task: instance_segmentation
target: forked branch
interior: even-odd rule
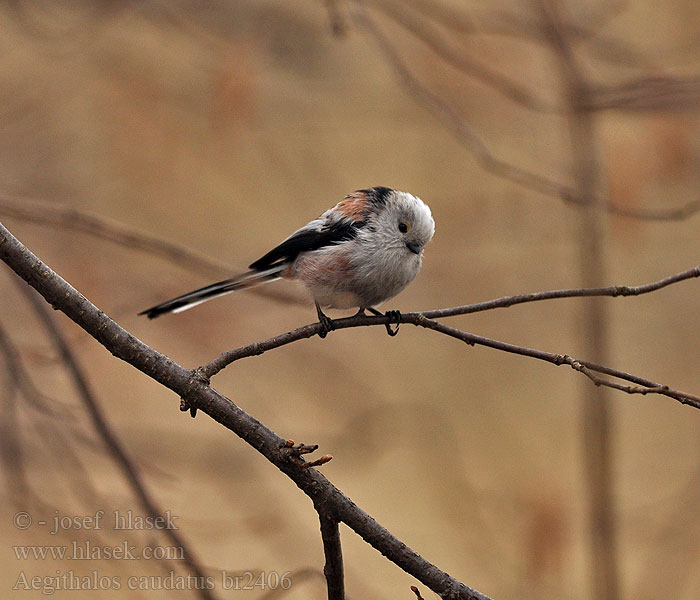
[[[291,479],[313,502],[315,506],[321,506],[339,522],[343,522],[382,554],[443,598],[466,600],[488,600],[487,596],[465,585],[426,560],[398,539],[366,513],[315,469],[306,467],[289,460],[286,441],[214,389],[192,370],[187,369],[142,342],[107,316],[37,257],[0,224],[0,258],[18,275],[33,287],[55,308],[63,312],[113,354],[173,391],[190,406],[199,409],[235,433],[264,456]]]

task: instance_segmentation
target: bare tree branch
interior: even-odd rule
[[[694,267],[651,283],[635,286],[614,286],[591,288],[565,289],[502,297],[497,299],[473,304],[450,308],[422,311],[422,314],[428,318],[435,319],[459,315],[469,314],[499,308],[503,308],[525,303],[547,300],[581,297],[622,297],[637,296],[656,291],[670,285],[694,278],[700,277],[700,265]]]
[[[344,581],[344,573],[342,551],[338,521],[334,518],[326,513],[321,509],[316,508],[319,512],[321,535],[323,543],[325,559],[324,574],[327,582],[328,600],[345,600]]]
[[[607,296],[611,297],[634,296],[652,292],[688,279],[700,277],[700,265],[655,282],[637,286],[616,286],[552,291],[505,297],[490,301],[457,307],[401,314],[401,322],[435,330],[473,345],[480,345],[549,362],[555,365],[566,364],[592,379],[596,385],[601,385],[634,394],[661,394],[693,407],[700,408],[700,397],[676,390],[638,376],[591,362],[573,358],[567,355],[541,351],[494,340],[449,327],[433,319],[453,316],[512,306],[518,304],[560,298]],[[313,323],[271,338],[227,351],[196,370],[197,376],[206,381],[234,362],[263,353],[318,334],[321,329],[320,323]],[[391,320],[386,316],[355,315],[350,317],[332,320],[336,329],[364,326],[383,325]],[[591,376],[591,371],[597,372],[634,383],[641,387],[622,386]]]
[[[232,430],[262,453],[291,478],[319,506],[330,508],[338,520],[346,523],[369,543],[443,597],[481,599],[486,597],[451,578],[404,545],[357,507],[318,472],[289,460],[286,442],[211,388],[207,382],[209,376],[231,362],[316,335],[321,330],[318,323],[306,326],[274,338],[226,353],[211,363],[195,371],[189,371],[142,343],[112,321],[45,265],[0,224],[0,257],[51,303],[65,313],[113,353],[177,393],[190,405],[202,410]],[[472,345],[481,345],[546,361],[556,365],[565,364],[592,379],[596,385],[604,385],[632,393],[657,393],[671,397],[696,408],[700,408],[700,398],[634,375],[565,355],[544,352],[489,339],[453,328],[428,318],[419,312],[402,315],[403,322],[429,328]],[[582,292],[609,295],[635,295],[652,291],[697,275],[696,268],[644,286],[599,288]],[[390,318],[358,315],[334,321],[336,329],[372,325],[384,325]],[[541,293],[541,299],[581,294],[577,289]],[[601,378],[596,373],[627,381],[636,386],[624,386]],[[514,298],[500,299],[501,307],[513,302]]]
[[[0,258],[18,275],[33,287],[55,308],[63,312],[113,354],[176,393],[189,405],[203,411],[236,434],[262,454],[291,479],[318,506],[332,512],[337,520],[345,523],[366,541],[390,560],[444,598],[466,600],[488,600],[488,597],[460,582],[427,561],[399,540],[354,503],[315,469],[303,467],[290,460],[286,448],[286,441],[207,384],[198,373],[185,368],[143,343],[107,316],[38,258],[0,223]]]
[[[479,345],[548,362],[556,366],[566,365],[591,378],[589,371],[594,371],[633,383],[643,387],[639,388],[618,387],[601,380],[594,380],[595,385],[603,385],[624,391],[631,394],[660,394],[677,400],[681,403],[700,409],[700,397],[680,391],[638,376],[589,361],[577,359],[565,354],[555,353],[533,349],[481,336],[450,327],[427,317],[422,313],[401,313],[401,322],[430,329],[462,341],[470,345]],[[207,381],[227,366],[241,359],[259,355],[267,351],[281,347],[300,340],[310,338],[318,334],[323,327],[318,323],[313,323],[262,341],[228,351],[195,370],[196,376]],[[390,316],[381,316],[356,315],[349,317],[332,320],[336,330],[355,327],[382,325],[390,323]]]

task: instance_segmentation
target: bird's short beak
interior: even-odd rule
[[[407,242],[406,245],[409,250],[413,253],[416,254],[420,254],[421,250],[422,249],[420,245],[412,243]]]

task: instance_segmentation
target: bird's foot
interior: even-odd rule
[[[384,314],[389,318],[389,322],[385,325],[388,335],[393,337],[398,333],[401,322],[401,315],[400,311],[396,310],[390,310]],[[396,328],[392,328],[392,324],[396,324]]]
[[[385,325],[388,335],[392,337],[397,335],[401,322],[401,315],[400,311],[396,310],[390,310],[385,313],[381,313],[381,312],[371,307],[368,307],[368,310],[373,314],[377,316],[385,316],[390,320]],[[394,323],[396,326],[395,328],[391,328]]]
[[[332,319],[323,313],[319,305],[316,303],[317,315],[318,313],[319,322],[321,325],[321,329],[318,334],[321,339],[325,338],[329,332],[334,330],[335,326]]]

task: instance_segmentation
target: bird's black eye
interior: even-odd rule
[[[407,233],[410,228],[408,224],[405,222],[401,222],[400,224],[399,222],[398,228],[401,233]]]

